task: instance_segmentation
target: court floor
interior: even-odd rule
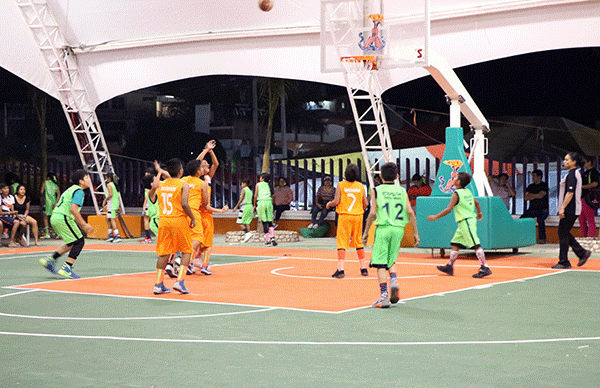
[[[452,278],[438,272],[434,267],[447,261],[415,248],[401,253],[398,264],[402,301],[388,310],[369,307],[378,296],[377,276],[372,268],[368,277],[360,276],[354,253],[349,251],[345,279],[330,278],[336,267],[336,252],[332,249],[298,249],[298,243],[285,243],[276,248],[222,245],[214,247],[212,276],[192,275],[185,280],[191,295],[172,294],[157,296],[152,295],[155,259],[152,246],[88,244],[76,266],[81,280],[62,280],[43,270],[36,261],[54,248],[50,247],[0,252],[0,348],[6,356],[0,379],[0,386],[126,386],[139,387],[191,385],[207,387],[240,386],[379,386],[595,386],[600,379],[597,367],[600,361],[600,260],[594,256],[582,269],[563,271],[552,270],[553,252],[489,253],[488,258],[493,274],[485,279],[472,279],[479,265],[472,254],[459,258]]]

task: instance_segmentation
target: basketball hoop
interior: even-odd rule
[[[377,56],[347,56],[339,58],[346,71],[354,73],[365,71],[377,70]]]
[[[377,56],[349,56],[347,57],[341,57],[340,60],[343,66],[348,84],[355,89],[362,89],[366,90],[366,85],[369,79],[369,77],[372,71],[377,70]]]

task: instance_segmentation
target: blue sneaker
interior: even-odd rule
[[[43,258],[39,259],[39,263],[46,269],[50,272],[54,274],[56,274],[56,271],[54,267],[56,261],[53,257],[49,257],[47,258]]]
[[[189,290],[185,287],[184,282],[184,280],[180,280],[182,281],[178,281],[174,284],[173,288],[183,294],[189,294]]]
[[[116,236],[112,241],[112,243],[117,243],[122,241],[121,237],[120,236]]]
[[[70,279],[79,279],[80,277],[72,271],[72,268],[70,267],[65,263],[61,269],[56,273],[61,276]]]
[[[162,282],[159,284],[154,286],[153,293],[157,295],[160,294],[165,294],[170,293],[170,289],[165,286],[163,282]]]

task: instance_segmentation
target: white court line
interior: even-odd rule
[[[0,298],[2,298],[10,296],[18,295],[32,292],[38,290],[32,289],[22,291],[13,293],[2,295],[1,294]]]
[[[0,316],[15,318],[37,319],[44,320],[57,320],[94,321],[126,321],[149,320],[164,320],[179,319],[200,318],[224,316],[240,315],[265,312],[278,309],[275,307],[272,307],[259,310],[252,310],[236,312],[191,315],[181,316],[162,316],[140,317],[69,317],[47,316],[39,316],[4,313],[0,312]]]
[[[284,267],[275,269],[269,272],[272,274],[285,277],[296,278],[317,279],[322,280],[340,281],[339,280],[331,277],[303,276],[305,275],[291,275],[280,273],[277,271],[296,268],[292,266],[293,267]],[[421,275],[397,277],[399,279],[424,278],[425,277],[438,277],[437,273],[432,275]],[[351,280],[370,280],[372,281],[376,279],[372,277],[348,278],[347,277],[344,279]]]
[[[39,252],[26,255],[24,255],[18,254],[11,257],[0,257],[0,260],[11,260],[25,258],[35,257],[42,256],[46,256],[53,251],[48,251],[46,252]]]
[[[11,336],[55,338],[68,339],[101,340],[140,342],[181,343],[231,344],[252,345],[289,345],[296,346],[300,345],[309,346],[425,346],[456,345],[505,345],[537,343],[577,342],[586,341],[599,341],[600,337],[578,337],[556,338],[548,338],[513,340],[466,341],[425,341],[395,342],[357,342],[335,341],[270,341],[248,340],[222,340],[200,339],[177,339],[133,337],[102,336],[72,335],[16,332],[10,332],[0,331],[0,335]]]
[[[457,290],[448,291],[409,298],[401,299],[400,302],[405,302],[407,301],[421,299],[436,296],[444,296],[448,294],[456,293],[471,290],[476,290],[488,288],[498,285],[520,282],[524,282],[530,280],[556,275],[568,272],[568,270],[561,271],[543,274],[531,277],[509,280],[501,282],[478,285]]]
[[[102,293],[81,292],[58,290],[34,289],[37,291],[64,294],[95,296],[120,298],[127,299],[134,299],[158,301],[192,303],[198,304],[221,305],[241,307],[253,307],[263,309],[274,309],[295,311],[320,313],[331,314],[337,314],[344,311],[337,312],[320,310],[305,309],[277,306],[272,306],[236,303],[218,302],[196,300],[178,299],[162,298],[159,296],[150,296],[146,297],[138,296],[118,295]],[[12,287],[6,285],[5,289],[21,289],[17,286]],[[71,281],[73,280],[67,279],[67,280]]]

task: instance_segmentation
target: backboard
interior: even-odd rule
[[[340,62],[340,57],[361,56],[377,56],[378,69],[388,69],[404,67],[417,67],[428,66],[429,41],[430,33],[429,0],[423,0],[408,4],[394,0],[321,0],[321,71],[326,73],[335,72],[343,72],[344,68]]]

